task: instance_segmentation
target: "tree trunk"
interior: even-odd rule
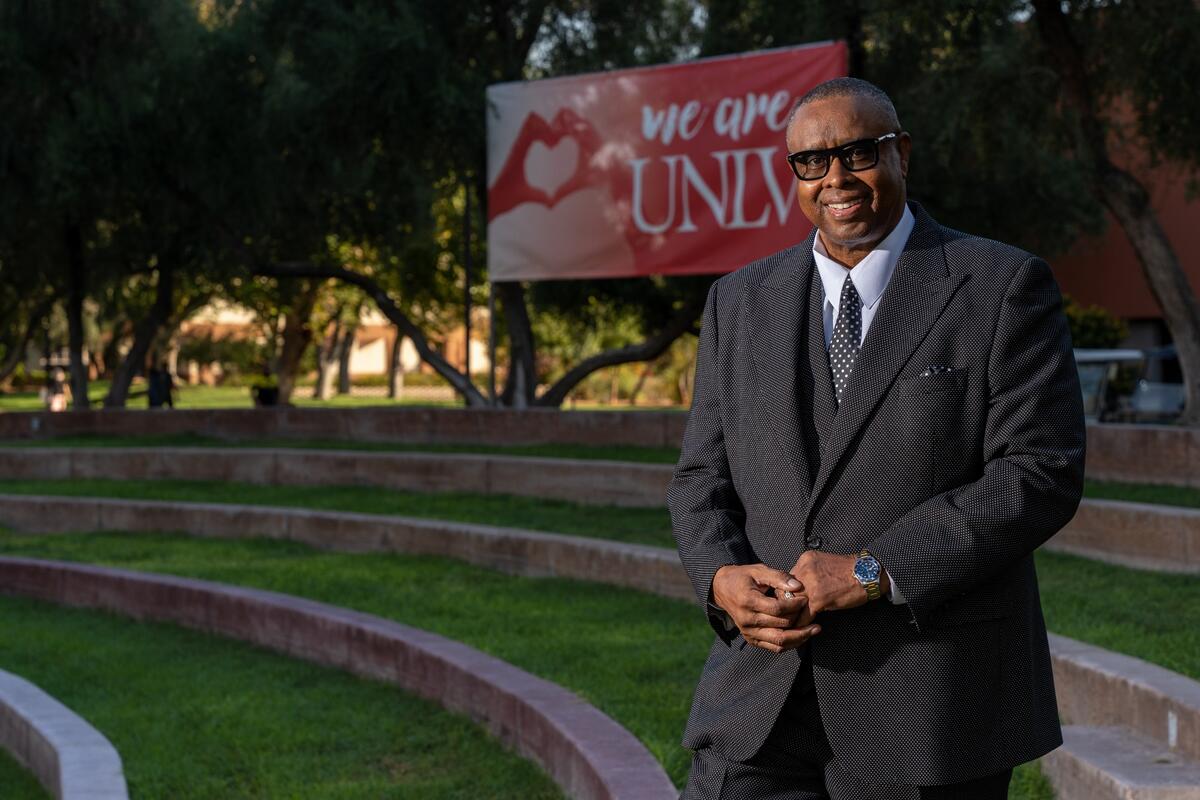
[[[697,294],[683,305],[660,331],[637,344],[605,351],[586,359],[573,367],[537,400],[537,405],[559,407],[569,393],[579,382],[600,368],[638,361],[651,361],[664,353],[679,336],[691,330],[704,305],[707,292],[697,290]]]
[[[867,52],[865,47],[863,31],[863,16],[861,5],[857,2],[846,4],[843,9],[844,17],[844,37],[847,45],[848,55],[848,73],[850,77],[864,78],[866,73]]]
[[[507,323],[510,343],[510,367],[502,394],[503,405],[520,408],[534,404],[537,380],[535,362],[534,340],[525,300],[524,287],[518,282],[497,282],[497,287]]]
[[[388,371],[388,398],[393,399],[398,399],[402,396],[404,384],[404,374],[401,362],[401,356],[404,337],[397,331],[390,351]]]
[[[338,346],[337,357],[338,366],[337,383],[337,391],[339,395],[349,395],[351,391],[350,361],[356,337],[357,325],[348,325],[344,331]]]
[[[123,321],[113,326],[111,334],[102,346],[98,360],[102,376],[110,379],[114,377],[113,365],[120,365],[119,348],[125,334],[126,325]]]
[[[68,266],[68,294],[66,311],[68,320],[68,340],[72,409],[84,410],[89,408],[87,366],[83,357],[84,336],[83,323],[83,304],[87,289],[87,274],[82,233],[77,225],[69,224],[65,231]]]
[[[283,405],[289,404],[292,393],[295,387],[296,374],[305,351],[311,342],[312,334],[309,324],[321,282],[317,281],[305,281],[295,302],[285,315],[284,327],[277,368],[278,392],[278,404]]]
[[[25,354],[29,342],[36,328],[40,327],[43,320],[52,308],[56,298],[52,296],[43,300],[31,311],[25,328],[12,343],[5,355],[4,361],[0,365],[0,385],[4,383],[20,363]]]
[[[337,358],[342,328],[340,317],[340,307],[334,319],[334,329],[319,343],[316,356],[317,368],[317,374],[312,396],[316,400],[328,400],[332,393],[333,366]]]
[[[629,406],[636,406],[638,398],[644,387],[646,381],[653,370],[653,361],[646,361],[632,390],[629,399]]]
[[[1115,167],[1100,182],[1101,200],[1122,227],[1134,249],[1155,298],[1160,306],[1175,344],[1183,375],[1186,401],[1181,421],[1185,425],[1200,426],[1200,305],[1171,245],[1152,209],[1148,195],[1140,183],[1128,173]]]
[[[174,267],[163,264],[158,269],[155,300],[147,314],[137,325],[132,346],[115,372],[112,383],[103,403],[105,408],[123,408],[127,403],[129,388],[134,375],[145,367],[147,354],[160,328],[167,322],[174,307]]]
[[[1187,425],[1200,425],[1200,306],[1167,236],[1157,221],[1144,186],[1131,174],[1115,165],[1109,155],[1103,122],[1096,109],[1096,101],[1081,49],[1073,36],[1062,6],[1057,0],[1033,0],[1038,33],[1061,78],[1064,103],[1078,118],[1076,141],[1082,155],[1090,158],[1095,170],[1094,191],[1125,232],[1135,252],[1176,346],[1183,376],[1186,400],[1181,422]]]
[[[433,350],[424,334],[395,303],[384,289],[370,277],[343,268],[305,263],[278,263],[256,266],[256,274],[274,277],[309,278],[334,278],[359,287],[368,293],[378,308],[397,328],[399,332],[411,339],[419,355],[463,397],[469,407],[484,407],[488,405],[487,398],[442,356]]]

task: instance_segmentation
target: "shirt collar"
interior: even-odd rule
[[[852,271],[854,284],[865,308],[872,308],[878,301],[887,285],[915,224],[914,215],[906,205],[901,219],[892,230],[853,270],[849,270],[830,258],[819,233],[814,237],[813,254],[821,279],[827,301],[837,310],[844,280]]]

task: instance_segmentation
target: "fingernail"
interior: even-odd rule
[[[794,578],[790,578],[785,585],[789,589],[796,589],[801,587],[802,585],[799,581]]]

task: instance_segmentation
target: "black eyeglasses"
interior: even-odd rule
[[[872,139],[864,139],[851,142],[841,146],[827,149],[802,151],[787,154],[786,159],[798,180],[815,180],[825,177],[835,157],[840,161],[845,169],[852,172],[870,169],[878,163],[879,153],[879,143],[897,137],[897,131]]]

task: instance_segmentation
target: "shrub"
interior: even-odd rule
[[[1064,309],[1070,328],[1073,346],[1077,348],[1116,348],[1127,334],[1128,328],[1125,322],[1101,307],[1094,305],[1082,306],[1068,296],[1064,296]]]

